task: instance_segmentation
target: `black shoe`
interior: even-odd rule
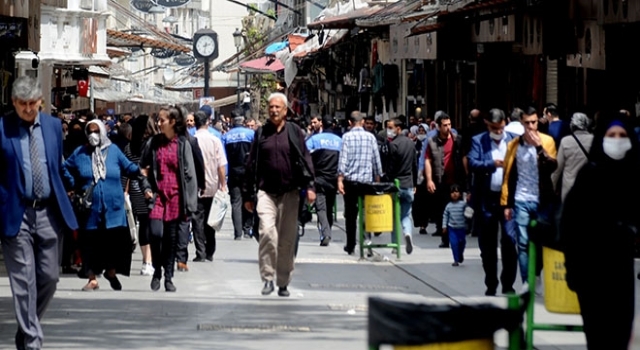
[[[354,249],[352,248],[350,249],[346,246],[344,246],[343,250],[349,255],[354,255]]]
[[[267,295],[271,294],[274,290],[274,286],[273,281],[269,281],[265,282],[264,286],[261,292],[262,295]]]
[[[19,328],[15,336],[15,341],[16,349],[21,350],[25,350],[24,340],[24,334]]]
[[[165,279],[165,291],[168,292],[176,292],[176,290],[177,290],[175,286],[172,282],[173,281],[166,281]]]
[[[290,292],[288,291],[286,286],[284,287],[279,287],[278,291],[278,295],[281,297],[288,297],[290,296]]]
[[[426,228],[420,228],[419,233],[419,234],[423,234],[426,235],[427,233],[427,232]]]
[[[246,240],[247,239],[251,238],[251,235],[248,233],[244,233],[243,236]]]
[[[104,276],[109,282],[112,289],[118,291],[122,290],[122,286],[120,282],[117,277],[118,276],[109,277],[105,272]]]
[[[449,248],[449,244],[443,243],[442,242],[439,246],[439,248]]]
[[[377,237],[381,235],[383,233],[379,232],[374,232],[374,236]]]
[[[460,257],[460,261],[458,262],[463,263],[464,261],[464,257],[462,254]]]
[[[328,246],[331,240],[331,237],[323,237],[321,241],[320,246]]]
[[[516,292],[514,288],[510,287],[508,288],[503,288],[502,290],[502,294],[515,294]]]
[[[241,240],[242,238],[242,236],[238,236],[234,237],[234,240]]]
[[[494,289],[487,289],[485,292],[485,296],[496,296],[496,290]]]
[[[206,259],[201,257],[197,257],[192,260],[194,262],[205,262],[206,260]]]
[[[207,256],[205,259],[208,261],[212,262],[213,260],[213,255],[209,255],[211,256]]]
[[[153,277],[151,282],[150,286],[153,291],[158,291],[160,288],[160,278],[158,277]]]

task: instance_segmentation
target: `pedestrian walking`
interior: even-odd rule
[[[54,295],[59,276],[59,240],[64,226],[73,231],[78,228],[74,212],[62,180],[63,140],[60,120],[39,111],[42,101],[42,88],[36,79],[22,75],[14,81],[11,95],[15,113],[0,118],[0,163],[3,167],[3,174],[0,178],[0,191],[3,195],[0,204],[0,238],[13,299],[14,310],[18,325],[15,341],[16,349],[42,349],[44,335],[40,321]]]
[[[288,105],[287,97],[281,93],[274,93],[269,96],[269,121],[256,132],[247,164],[243,196],[246,209],[251,212],[257,211],[259,222],[259,265],[261,278],[264,283],[261,295],[270,295],[274,290],[274,278],[278,287],[278,296],[287,297],[291,294],[288,290],[294,268],[294,255],[296,244],[298,211],[301,189],[306,189],[308,203],[315,201],[314,178],[311,157],[305,145],[303,131],[296,125],[286,120]]]
[[[466,219],[464,214],[467,204],[462,198],[460,186],[453,184],[450,189],[450,195],[451,201],[446,205],[443,213],[442,224],[443,235],[448,235],[454,260],[452,266],[457,266],[464,262],[464,253],[466,245],[466,234],[467,230]]]

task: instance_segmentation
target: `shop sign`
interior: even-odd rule
[[[11,47],[27,47],[27,19],[18,17],[10,17],[0,16],[0,39],[3,43],[3,48],[7,43]]]
[[[149,10],[154,6],[155,6],[153,2],[149,0],[131,0],[131,5],[137,10],[142,12],[149,13]]]
[[[161,59],[165,59],[178,55],[179,53],[173,50],[162,48],[153,48],[150,54],[154,57]]]
[[[157,5],[162,6],[168,8],[172,8],[184,6],[190,2],[190,0],[158,0],[156,1]]]
[[[175,57],[174,60],[175,64],[179,66],[188,66],[193,65],[196,61],[196,59],[192,56],[184,54]]]

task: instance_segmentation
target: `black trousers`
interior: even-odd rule
[[[412,216],[414,224],[414,227],[422,227],[426,228],[429,223],[429,215],[431,211],[429,207],[430,200],[432,202],[432,197],[427,190],[425,182],[416,187],[416,191],[412,205]]]
[[[98,275],[104,271],[115,269],[118,274],[129,276],[132,257],[131,242],[130,232],[128,227],[119,227],[107,229],[101,223],[98,229],[90,230],[80,230],[80,236],[81,252],[83,263],[83,267],[87,273],[91,273]]]
[[[232,215],[232,220],[234,228],[234,237],[240,237],[244,234],[248,234],[253,226],[253,217],[252,213],[248,212],[244,207],[241,190],[241,186],[237,185],[238,186],[229,186],[229,192],[231,205]]]
[[[176,258],[177,242],[177,238],[179,229],[182,224],[182,220],[176,220],[168,222],[154,219],[150,221],[150,239],[152,258],[152,263],[155,270],[154,274],[154,278],[161,278],[162,274],[162,268],[164,268],[164,273],[165,281],[171,281],[174,274],[174,266]]]
[[[201,259],[208,258],[212,258],[215,252],[216,248],[215,230],[206,223],[210,213],[213,201],[213,197],[209,198],[199,198],[197,211],[192,215],[192,228],[196,253],[196,257]]]
[[[359,193],[357,183],[349,181],[344,181],[344,188],[345,194],[343,195],[345,220],[346,236],[346,248],[349,252],[355,250],[357,230],[358,204]]]
[[[499,240],[502,262],[502,271],[500,277],[500,282],[502,285],[503,291],[512,289],[516,278],[517,270],[517,255],[515,245],[511,238],[507,234],[505,227],[504,212],[499,203],[499,199],[500,193],[494,193],[490,199],[486,200],[483,206],[479,206],[481,210],[474,212],[477,225],[479,245],[483,267],[485,274],[485,284],[488,290],[496,291],[498,284],[497,270],[498,258],[497,253]]]
[[[593,280],[593,285],[599,284],[603,287],[587,288],[576,291],[578,296],[584,327],[584,332],[586,337],[588,350],[599,350],[603,349],[612,350],[627,350],[633,330],[634,308],[634,294],[633,283],[629,287],[617,288],[611,288],[603,281]],[[602,300],[603,296],[611,293],[615,293],[615,297],[608,300],[606,302]],[[633,280],[633,276],[628,276],[627,279]]]
[[[441,242],[444,244],[449,245],[449,239],[448,234],[442,234],[442,227],[442,222],[444,210],[447,204],[451,200],[450,193],[450,185],[444,184],[436,184],[436,191],[432,195],[431,201],[432,199],[433,216],[432,216],[435,221],[436,227],[436,232],[443,235],[441,237]]]
[[[176,261],[187,264],[188,258],[188,249],[190,232],[189,230],[190,224],[190,220],[188,221],[179,221],[178,230],[177,232],[176,243],[177,241],[175,257]]]

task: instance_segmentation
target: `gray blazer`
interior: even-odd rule
[[[572,135],[563,137],[558,148],[557,163],[558,165],[556,170],[552,175],[552,181],[557,192],[560,179],[562,179],[561,188],[561,198],[563,202],[567,194],[573,185],[578,173],[588,160],[586,156]],[[574,133],[587,152],[590,151],[593,139],[593,135],[584,130],[577,130]]]

